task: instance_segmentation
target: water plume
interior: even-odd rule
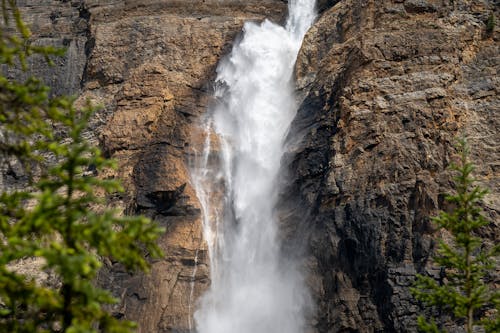
[[[278,194],[277,181],[283,149],[284,140],[297,108],[294,95],[293,72],[295,61],[304,36],[315,17],[315,0],[289,0],[289,16],[285,28],[267,20],[259,24],[249,22],[244,25],[243,36],[234,46],[230,55],[221,61],[217,69],[215,104],[209,111],[209,116],[206,121],[206,135],[205,150],[198,158],[192,177],[203,210],[204,236],[209,248],[211,265],[211,287],[202,298],[195,314],[196,330],[200,333],[303,333],[305,324],[304,313],[308,298],[302,275],[293,264],[285,263],[280,252],[277,221],[274,210]],[[219,155],[215,161],[209,157],[215,154]],[[211,138],[213,132],[217,136],[217,140]],[[216,151],[213,141],[218,142]]]

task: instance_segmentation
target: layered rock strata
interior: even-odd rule
[[[128,212],[146,214],[168,230],[159,242],[165,253],[165,258],[153,263],[150,275],[129,275],[113,267],[104,284],[113,287],[123,301],[114,310],[116,314],[139,322],[139,332],[186,332],[194,328],[192,317],[198,297],[210,283],[207,253],[202,234],[200,208],[190,181],[188,169],[189,154],[193,149],[202,150],[193,139],[192,131],[205,111],[211,95],[211,83],[217,62],[230,48],[231,42],[240,31],[244,21],[251,19],[259,20],[269,16],[280,20],[285,8],[279,1],[142,1],[108,6],[87,4],[91,15],[91,35],[93,46],[87,64],[83,98],[90,98],[104,104],[107,110],[99,136],[100,142],[107,153],[119,162],[118,177],[124,180],[127,196],[121,199]]]

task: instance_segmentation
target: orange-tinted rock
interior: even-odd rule
[[[150,275],[132,275],[121,270],[120,266],[109,262],[98,280],[122,301],[111,309],[115,315],[138,321],[140,333],[185,331],[194,327],[192,317],[198,297],[209,286],[209,270],[206,246],[202,237],[200,207],[190,180],[188,162],[192,157],[191,141],[199,121],[198,116],[204,113],[210,100],[212,81],[218,60],[230,50],[232,42],[246,20],[261,20],[266,17],[279,21],[286,15],[286,3],[280,0],[241,1],[237,0],[161,0],[118,1],[85,0],[66,2],[51,0],[31,0],[20,3],[27,22],[32,26],[34,40],[39,43],[69,46],[68,54],[52,68],[37,60],[32,63],[33,73],[41,76],[58,93],[79,94],[77,104],[83,105],[87,99],[103,107],[92,120],[92,130],[89,134],[90,139],[99,144],[107,155],[117,160],[119,168],[115,171],[104,176],[121,178],[126,190],[125,195],[113,199],[113,204],[130,214],[144,214],[151,217],[167,230],[159,242],[165,253],[165,258],[153,262]],[[192,145],[200,151],[203,141],[199,140]]]
[[[166,254],[165,259],[153,262],[151,274],[136,276],[121,274],[118,268],[112,267],[102,278],[104,285],[111,286],[123,302],[113,309],[114,313],[139,322],[139,332],[180,332],[195,328],[192,318],[198,297],[209,285],[208,253],[202,235],[200,208],[190,180],[188,161],[192,158],[191,141],[200,116],[206,109],[211,97],[211,83],[218,60],[230,50],[231,42],[241,29],[243,22],[249,19],[262,19],[267,13],[279,20],[284,14],[285,5],[279,1],[247,1],[243,2],[193,1],[189,4],[185,1],[141,1],[128,4],[88,5],[91,16],[91,35],[93,47],[88,59],[82,100],[88,98],[101,102],[108,109],[101,112],[104,121],[96,126],[96,133],[105,151],[112,157],[117,158],[120,166],[117,174],[126,182],[127,194],[123,201],[128,212],[146,214],[168,229],[160,243]],[[199,151],[203,142],[193,143]]]

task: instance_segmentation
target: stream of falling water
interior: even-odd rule
[[[211,287],[201,299],[194,316],[197,333],[299,333],[304,331],[304,312],[308,299],[302,276],[295,266],[282,260],[277,232],[277,218],[274,211],[277,198],[277,178],[283,153],[283,142],[297,108],[294,95],[293,69],[303,37],[315,18],[315,0],[289,0],[289,16],[285,28],[266,20],[260,24],[248,22],[244,25],[242,39],[236,42],[230,55],[221,61],[217,69],[215,104],[210,110],[205,125],[206,138],[204,152],[198,158],[191,175],[203,210],[204,236],[209,248],[211,271]]]

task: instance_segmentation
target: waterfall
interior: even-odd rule
[[[277,182],[284,140],[297,108],[294,95],[293,70],[302,39],[315,17],[315,0],[290,0],[287,24],[283,27],[266,20],[259,24],[248,22],[244,25],[242,38],[234,45],[231,54],[219,63],[217,70],[215,102],[210,109],[205,124],[205,150],[198,158],[191,175],[202,207],[205,240],[209,249],[211,268],[211,287],[201,299],[195,314],[196,330],[200,333],[298,333],[304,331],[304,312],[308,298],[302,275],[294,265],[284,261],[280,252],[277,221],[274,210],[278,195]]]

